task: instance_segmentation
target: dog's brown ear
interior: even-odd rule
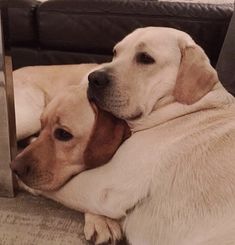
[[[85,151],[84,152],[84,162],[87,169],[94,168],[102,165],[108,162],[112,157],[118,148],[122,143],[124,141],[131,135],[130,129],[125,121],[117,118],[109,113],[105,111],[98,109],[96,116],[96,123],[93,129],[92,133]]]
[[[191,46],[183,48],[181,51],[182,53],[182,58],[180,67],[177,78],[176,83],[173,94],[176,100],[181,103],[186,104],[192,104],[198,101],[212,89],[216,82],[218,82],[218,77],[216,72],[210,64],[209,60],[204,51],[196,44]]]

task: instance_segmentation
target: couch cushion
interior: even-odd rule
[[[206,51],[211,60],[213,65],[216,63],[220,49],[222,45],[233,10],[233,4],[201,4],[177,2],[173,3],[163,2],[152,0],[147,1],[141,0],[132,0],[128,1],[120,0],[113,1],[107,0],[50,0],[41,4],[38,10],[39,32],[39,37],[41,46],[47,49],[56,48],[54,49],[102,54],[110,54],[115,43],[121,40],[124,36],[138,27],[151,26],[165,26],[180,29],[189,33]]]
[[[7,21],[7,29],[6,31],[8,35],[8,41],[10,45],[26,45],[37,46],[37,22],[35,14],[37,5],[38,6],[39,2],[35,0],[12,0],[8,1],[2,2],[1,7],[7,9],[7,12],[5,17],[5,21]]]
[[[13,68],[14,70],[25,66],[40,65],[70,64],[89,63],[100,63],[109,62],[112,58],[111,56],[99,54],[91,54],[79,52],[71,52],[56,50],[51,50],[41,49],[22,47],[12,47],[11,49],[11,53],[13,60]]]
[[[221,51],[217,65],[217,69],[219,77],[221,81],[227,90],[235,96],[235,72],[234,68],[235,60],[235,44],[234,46],[235,40],[235,11],[229,26],[225,41],[221,50]]]

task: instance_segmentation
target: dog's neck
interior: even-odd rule
[[[154,127],[174,119],[188,114],[197,112],[198,111],[217,108],[221,108],[223,106],[228,104],[235,103],[235,98],[225,90],[221,83],[217,83],[209,93],[202,98],[197,102],[191,105],[182,104],[176,101],[172,95],[167,96],[158,101],[155,105],[153,109],[149,114],[145,115],[139,119],[130,121],[127,121],[133,133]]]

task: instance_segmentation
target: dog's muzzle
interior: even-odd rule
[[[98,71],[91,72],[88,76],[89,85],[88,88],[88,98],[98,103],[103,99],[105,92],[109,87],[111,83],[111,78],[107,72],[103,70],[96,70]]]
[[[106,71],[102,70],[98,70],[98,71],[91,72],[88,76],[89,86],[90,87],[93,89],[103,89],[107,87],[110,83],[111,80],[109,76]]]

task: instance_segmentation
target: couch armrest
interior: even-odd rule
[[[4,13],[3,19],[4,23],[4,32],[7,36],[5,40],[7,45],[22,45],[33,46],[37,45],[38,34],[37,33],[37,28],[36,9],[40,2],[33,0],[15,0],[5,1],[4,0],[0,2],[0,8],[3,9]]]

